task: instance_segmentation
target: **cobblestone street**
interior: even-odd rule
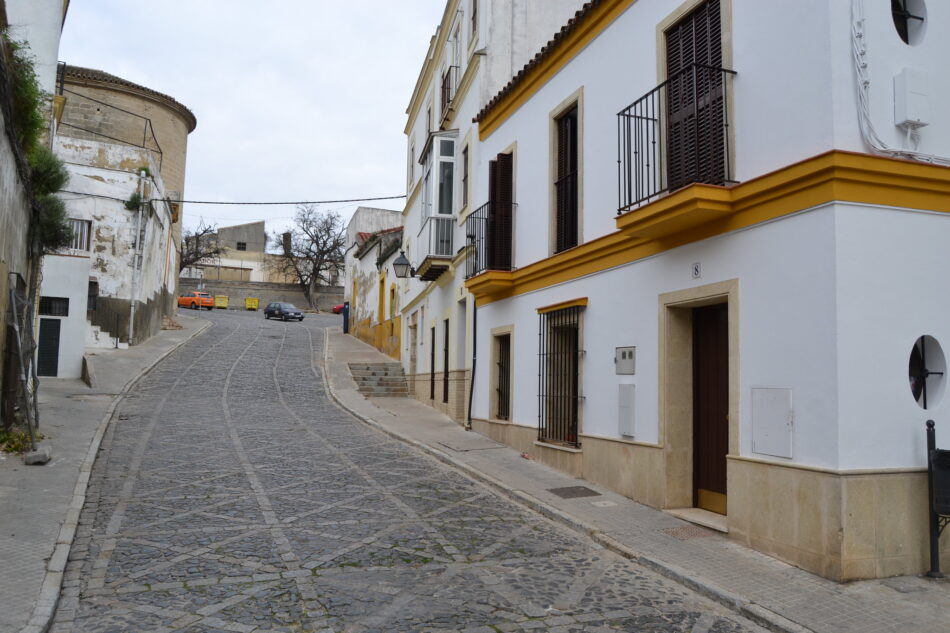
[[[339,317],[308,317],[301,323],[266,322],[260,313],[214,312],[207,315],[215,325],[157,365],[119,405],[95,466],[52,632],[186,631],[190,633],[272,631],[486,631],[604,632],[609,631],[761,631],[722,607],[525,510],[432,459],[354,419],[327,398],[320,368],[324,325],[339,322]]]

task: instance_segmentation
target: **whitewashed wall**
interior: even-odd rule
[[[77,378],[81,376],[83,355],[86,341],[86,326],[87,295],[90,259],[86,257],[49,255],[43,258],[41,296],[50,297],[69,298],[69,311],[66,317],[40,315],[40,319],[56,319],[61,321],[59,347],[58,378]]]
[[[786,0],[780,1],[732,0],[734,90],[730,105],[734,113],[736,178],[742,182],[833,149],[868,152],[859,130],[851,46],[851,0]],[[550,112],[575,92],[583,88],[582,155],[584,177],[582,238],[585,242],[615,230],[614,218],[617,205],[617,112],[658,86],[656,26],[679,4],[663,0],[638,0],[487,139],[479,151],[473,181],[476,190],[487,190],[487,160],[515,144],[516,243],[514,256],[519,267],[550,255],[548,241],[538,238],[537,227],[548,227],[550,204]],[[920,130],[920,151],[950,157],[950,76],[941,68],[950,55],[950,3],[927,2],[929,27],[921,45],[904,45],[895,31],[888,0],[864,0],[872,97],[871,118],[881,137],[892,147],[903,147],[904,131],[894,126],[894,75],[906,66],[923,70],[931,83],[931,124]]]
[[[794,462],[830,468],[838,467],[838,435],[835,427],[837,374],[835,334],[835,213],[829,206],[758,227],[688,245],[645,260],[479,308],[479,333],[488,333],[490,329],[515,323],[514,346],[513,422],[529,426],[537,426],[538,342],[537,308],[581,297],[590,299],[583,318],[583,394],[587,396],[582,405],[583,432],[618,439],[617,384],[637,384],[635,440],[650,443],[659,442],[658,379],[659,356],[658,335],[659,294],[739,278],[740,425],[741,453],[752,454],[749,408],[751,386],[783,387],[793,389],[796,423],[793,445]],[[487,334],[478,339],[478,365],[474,417],[487,417],[490,338]],[[635,376],[616,376],[613,362],[615,346],[637,346]],[[702,278],[692,279],[692,263],[701,262]]]
[[[950,354],[950,297],[945,276],[950,268],[950,219],[943,214],[841,205],[837,219],[836,268],[838,279],[836,302],[838,309],[837,332],[840,363],[838,370],[840,390],[839,435],[842,468],[925,466],[925,421],[932,418],[937,422],[939,446],[950,445],[950,395],[945,390],[942,398],[931,398],[926,412],[912,398],[908,378],[908,364],[912,345],[919,336],[932,335],[941,344],[945,355]]]
[[[34,60],[34,65],[41,88],[50,94],[54,93],[59,46],[64,16],[64,0],[5,0],[7,18],[11,28],[11,39],[27,42]]]

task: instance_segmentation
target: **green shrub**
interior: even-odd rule
[[[131,194],[129,199],[124,203],[125,208],[130,211],[134,211],[138,210],[141,204],[142,200],[141,194],[137,190]]]
[[[68,246],[72,241],[74,234],[70,226],[63,201],[52,194],[46,194],[35,196],[37,215],[35,222],[35,237],[37,242],[42,248],[44,252],[53,252]]]
[[[54,193],[64,188],[69,179],[69,175],[64,163],[48,146],[42,144],[37,146],[27,159],[30,165],[32,188],[35,195],[45,195]]]
[[[50,97],[39,86],[32,58],[28,53],[29,49],[27,43],[10,40],[6,33],[1,34],[12,54],[12,66],[10,70],[12,88],[13,114],[12,122],[18,143],[27,155],[33,154],[48,124],[44,116],[45,106]]]

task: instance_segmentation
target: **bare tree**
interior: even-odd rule
[[[216,258],[222,251],[217,238],[217,229],[215,225],[206,225],[202,219],[197,228],[183,230],[179,266],[179,272],[201,261]]]
[[[324,212],[318,211],[314,205],[302,205],[297,208],[291,230],[286,232],[272,235],[271,242],[275,245],[277,257],[271,258],[272,266],[277,272],[294,279],[299,284],[309,303],[313,305],[312,292],[315,287],[321,285],[333,285],[343,267],[345,240],[345,229],[342,218],[338,213],[330,211]]]

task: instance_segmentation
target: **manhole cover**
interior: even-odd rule
[[[569,486],[571,487],[566,487],[550,489],[548,491],[564,499],[597,496],[601,494],[585,486]]]
[[[658,531],[679,540],[687,540],[711,536],[713,533],[712,531],[698,526],[682,526],[663,529]]]

